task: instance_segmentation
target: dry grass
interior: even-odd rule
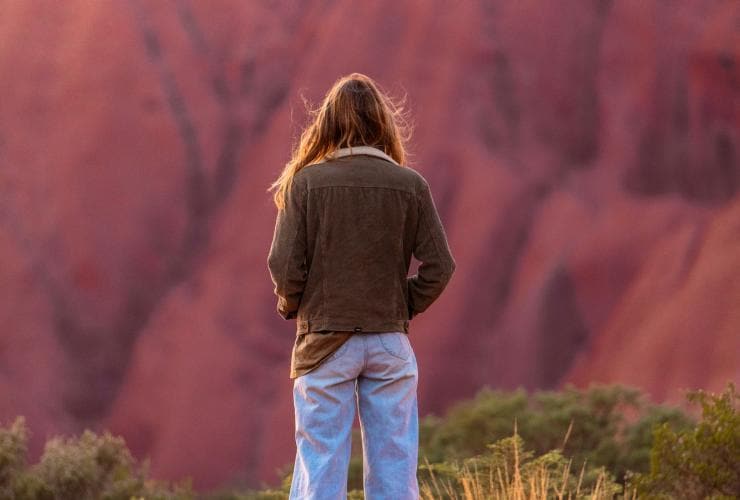
[[[564,468],[562,477],[556,478],[546,467],[540,467],[535,473],[530,475],[527,481],[523,481],[519,470],[515,469],[512,476],[507,470],[496,469],[495,477],[492,469],[487,482],[481,481],[475,472],[464,467],[458,479],[463,489],[462,496],[450,481],[438,481],[432,472],[432,483],[422,483],[420,487],[420,495],[423,500],[545,500],[553,498],[560,500],[580,499],[584,498],[596,500],[613,500],[613,491],[603,489],[603,484],[608,480],[604,474],[600,475],[594,488],[590,491],[581,491],[580,487],[583,471],[582,467],[579,482],[575,492],[566,492],[569,471],[568,467]],[[552,484],[559,479],[559,487]]]
[[[430,474],[430,481],[422,481],[420,485],[420,499],[425,500],[547,500],[551,499],[564,500],[589,499],[594,500],[613,500],[614,490],[608,487],[610,480],[606,472],[602,470],[592,488],[587,491],[581,490],[586,464],[582,466],[574,489],[572,488],[571,473],[572,459],[563,466],[562,471],[554,471],[543,464],[530,469],[524,474],[518,447],[514,443],[512,447],[513,457],[513,469],[509,470],[505,462],[503,466],[489,469],[487,478],[481,475],[476,466],[472,469],[465,463],[453,479],[444,479],[436,476],[434,470],[425,458],[426,465]],[[572,422],[563,442],[564,448],[572,428]],[[518,433],[514,426],[514,437]]]

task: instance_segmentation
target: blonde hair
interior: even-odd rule
[[[298,144],[294,147],[290,161],[286,163],[280,175],[267,190],[275,190],[273,198],[278,209],[284,208],[286,194],[296,173],[307,165],[319,162],[336,149],[363,145],[377,147],[403,166],[406,162],[408,153],[406,148],[412,129],[405,118],[403,106],[381,91],[376,83],[369,77],[360,73],[352,73],[338,79],[327,93],[319,109],[311,109],[307,105],[307,112],[312,118],[309,124],[303,131]]]

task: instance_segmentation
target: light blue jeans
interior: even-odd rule
[[[347,498],[347,479],[351,448],[351,431],[357,403],[363,447],[363,479],[365,500],[418,500],[419,492],[416,473],[418,458],[417,363],[408,335],[402,332],[356,333],[314,370],[294,379],[295,435],[297,450],[289,499],[314,500],[343,500]]]

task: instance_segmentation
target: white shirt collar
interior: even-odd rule
[[[366,146],[356,146],[338,149],[327,155],[327,158],[339,158],[345,156],[362,154],[376,156],[387,160],[397,165],[399,164],[395,160],[380,149],[370,146]]]

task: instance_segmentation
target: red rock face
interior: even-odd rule
[[[503,388],[554,388],[566,383],[623,382],[642,387],[658,400],[680,402],[682,388],[720,389],[729,379],[740,383],[740,138],[738,4],[732,1],[463,2],[451,10],[428,2],[299,3],[211,2],[36,2],[5,4],[0,19],[0,252],[6,265],[0,267],[0,422],[23,413],[33,430],[32,452],[37,455],[48,435],[106,428],[123,435],[138,457],[150,456],[155,477],[192,476],[200,489],[230,481],[276,481],[275,468],[293,460],[291,380],[287,377],[295,324],[279,319],[265,262],[276,214],[266,189],[285,162],[305,120],[300,94],[317,103],[336,78],[353,71],[368,73],[395,96],[406,92],[415,128],[412,164],[429,179],[459,266],[440,301],[413,321],[411,333],[420,368],[420,412],[438,412],[486,384]]]

